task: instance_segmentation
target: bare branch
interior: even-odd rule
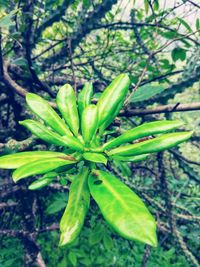
[[[139,109],[141,108],[136,109],[132,109],[122,110],[120,113],[120,115],[125,116],[129,116],[127,117],[134,116],[141,116],[153,114],[167,113],[176,112],[182,112],[191,111],[200,110],[200,102],[198,102],[196,103],[180,104],[180,103],[165,105],[159,106],[155,108]]]

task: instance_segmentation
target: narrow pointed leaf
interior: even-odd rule
[[[87,152],[83,154],[83,158],[86,160],[97,163],[100,163],[107,164],[107,159],[103,154],[97,153],[93,153]]]
[[[67,126],[64,122],[55,111],[49,104],[48,102],[41,97],[37,95],[32,93],[28,93],[26,96],[26,101],[31,110],[38,116],[48,125],[54,130],[60,134],[62,135],[66,135],[71,136],[72,134]]]
[[[172,121],[168,120],[169,121],[158,121],[146,123],[127,131],[123,134],[116,138],[104,144],[103,149],[106,150],[116,146],[122,145],[120,144],[131,142],[139,138],[140,138],[156,134],[165,133],[169,131],[173,130],[183,125],[183,122],[181,121],[176,120]]]
[[[47,172],[49,172],[59,167],[76,163],[78,161],[74,160],[70,160],[69,161],[68,156],[66,160],[65,157],[62,157],[58,158],[52,158],[40,160],[29,163],[26,164],[20,167],[16,170],[14,171],[12,176],[14,181],[15,182],[16,182],[23,178],[34,175],[43,174]]]
[[[52,158],[61,157],[65,157],[66,155],[67,154],[57,152],[45,151],[33,151],[29,152],[21,152],[13,154],[7,155],[0,157],[0,168],[9,169],[15,169],[24,165],[31,162],[36,161]]]
[[[54,144],[60,146],[66,146],[71,148],[75,150],[81,151],[83,150],[83,146],[80,142],[79,140],[72,136],[61,136],[58,134],[50,130],[42,124],[33,120],[26,120],[19,122],[19,123],[27,128],[35,135],[39,138],[51,144]]]
[[[144,155],[134,156],[122,156],[114,155],[110,157],[112,159],[122,161],[129,162],[134,162],[132,163],[137,162],[147,159],[146,158],[150,155],[148,154],[142,154]]]
[[[58,135],[57,133],[53,132],[50,130],[45,126],[41,123],[33,120],[28,119],[20,122],[19,123],[28,129],[35,135],[39,138],[51,144],[53,144],[61,146],[67,146],[66,141],[65,143],[62,139],[62,136]]]
[[[96,133],[98,125],[98,110],[96,105],[88,105],[84,110],[82,114],[81,127],[82,135],[84,140],[86,144],[89,144],[91,140],[92,140]]]
[[[121,107],[122,106],[129,88],[130,82],[129,76],[126,74],[119,74],[112,82],[104,91],[99,99],[97,104],[99,115],[99,127],[108,120],[110,124],[110,118],[116,110],[116,109],[120,110],[119,104],[121,103]]]
[[[108,156],[114,155],[123,156],[134,156],[142,154],[153,153],[162,151],[168,149],[177,145],[187,140],[191,137],[193,132],[179,132],[175,133],[165,134],[156,138],[138,143],[130,145],[122,146],[118,148],[116,148],[108,152]]]
[[[69,84],[65,84],[65,85],[61,87],[57,95],[56,100],[57,105],[62,115],[70,129],[74,134],[76,136],[78,136],[79,126],[79,118],[76,100],[76,95],[74,90]]]
[[[80,118],[82,117],[82,113],[83,111],[91,102],[92,97],[93,93],[93,87],[91,83],[86,83],[84,86],[84,87],[80,92],[78,96],[78,107]]]
[[[89,206],[90,200],[90,196],[87,182],[88,174],[89,171],[86,167],[78,176],[74,178],[70,187],[70,190],[68,203],[64,213],[61,219],[60,226],[61,235],[60,237],[60,241],[59,245],[61,246],[72,243],[76,238],[79,234],[81,229],[82,229],[84,222]]]
[[[39,179],[30,184],[28,188],[30,190],[37,190],[42,188],[50,184],[54,179],[54,176],[53,178],[43,177]]]
[[[74,150],[82,152],[84,150],[84,146],[83,145],[76,137],[72,136],[63,136],[62,139],[68,147]]]
[[[110,117],[100,126],[99,131],[100,135],[102,135],[103,134],[105,129],[111,124],[119,113],[123,105],[124,100],[123,98],[123,101],[120,102],[115,109],[111,115],[110,113]]]
[[[133,191],[114,176],[110,174],[103,171],[98,170],[94,170],[92,174],[90,175],[88,180],[90,192],[92,196],[97,203],[105,219],[114,230],[121,236],[130,240],[135,240],[143,242],[152,246],[157,246],[156,229],[156,224],[154,219],[148,210],[143,202]]]

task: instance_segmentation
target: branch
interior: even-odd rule
[[[189,111],[200,110],[200,102],[195,102],[197,103],[182,104],[178,103],[176,104],[172,104],[159,106],[155,108],[143,109],[137,108],[139,109],[132,109],[122,110],[120,113],[120,115],[129,117],[134,116],[141,116],[153,114],[167,113],[176,112],[184,112]]]
[[[170,149],[169,151],[174,155],[179,158],[185,161],[190,164],[194,164],[195,165],[200,166],[200,163],[195,161],[193,161],[189,159],[188,159],[174,149]]]
[[[73,54],[74,49],[78,46],[82,39],[95,28],[95,24],[102,19],[109,10],[111,10],[112,6],[117,3],[117,0],[106,0],[101,3],[95,6],[95,7],[94,11],[90,12],[87,17],[85,14],[83,20],[79,26],[78,24],[77,30],[71,34],[71,50]],[[62,59],[67,57],[70,56],[66,54],[66,47],[64,46],[61,50],[56,53],[45,60],[45,64],[44,65]]]
[[[0,81],[3,77],[3,63],[2,48],[2,40],[1,27],[0,30]]]
[[[3,209],[12,207],[18,205],[16,202],[7,202],[9,203],[5,202],[1,202],[0,205],[0,210]]]
[[[147,23],[143,22],[139,23],[135,22],[136,23],[120,21],[118,22],[117,22],[106,24],[95,24],[94,26],[94,30],[99,29],[105,28],[109,28],[111,30],[117,30],[115,29],[124,30],[132,30],[132,29],[133,26],[138,27],[144,27],[144,26],[160,28],[165,29],[165,30],[173,32],[177,34],[177,33],[176,29],[173,29],[167,26],[163,25],[159,23]],[[189,36],[195,34],[195,32],[188,35],[186,35],[179,33],[178,34],[179,37],[177,38],[186,38],[193,42],[197,45],[200,45],[200,43],[194,39]]]
[[[190,0],[187,1],[196,7],[200,9],[200,5],[199,5],[196,3]]]
[[[167,88],[162,92],[153,97],[149,100],[147,100],[143,102],[145,105],[152,104],[152,102],[166,103],[169,99],[173,98],[177,93],[181,93],[182,92],[187,88],[193,85],[194,83],[199,81],[200,77],[200,66],[197,66],[195,72],[196,73],[191,73],[187,78],[183,77],[179,80],[171,85],[171,86]]]
[[[7,153],[15,151],[23,151],[31,146],[35,144],[36,140],[36,138],[31,136],[31,137],[28,138],[22,141],[17,141],[13,139],[10,140],[6,143],[0,143],[0,153]]]
[[[7,86],[14,91],[19,95],[23,97],[25,97],[27,93],[29,93],[26,89],[16,83],[10,76],[8,72],[8,68],[9,64],[8,62],[4,62],[4,72],[3,81],[5,84]],[[49,101],[48,103],[54,108],[56,108],[56,104],[53,102]]]
[[[50,87],[45,83],[40,80],[35,70],[34,66],[32,62],[31,56],[32,52],[32,42],[33,24],[34,6],[32,1],[32,3],[27,1],[23,7],[23,16],[25,21],[26,27],[23,32],[23,35],[22,33],[24,43],[25,57],[28,63],[28,68],[34,82],[39,86],[41,90],[46,91],[52,98],[54,95],[51,91]]]
[[[12,79],[9,74],[8,71],[8,62],[4,62],[4,71],[3,80],[6,85],[14,91],[21,96],[25,97],[28,92],[28,91],[19,85],[13,80]]]
[[[65,13],[67,9],[74,1],[70,0],[64,0],[61,6],[57,8],[57,10],[53,12],[51,16],[48,16],[48,18],[42,22],[41,26],[35,31],[35,43],[39,37],[40,37],[42,33],[46,28],[50,26],[55,22],[59,21],[60,19]]]

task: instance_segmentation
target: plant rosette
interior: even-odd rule
[[[27,119],[19,123],[31,131],[36,136],[46,142],[59,147],[60,152],[48,151],[39,151],[21,152],[0,157],[0,168],[15,169],[12,175],[14,182],[36,175],[43,175],[28,186],[30,190],[36,190],[49,185],[60,175],[64,176],[70,181],[69,198],[66,208],[60,222],[60,246],[71,244],[78,236],[84,224],[84,221],[90,205],[90,196],[95,200],[109,226],[118,234],[126,239],[139,241],[157,247],[156,226],[155,220],[142,200],[127,186],[111,173],[103,171],[97,168],[101,164],[107,165],[107,162],[115,160],[119,161],[136,162],[144,160],[152,154],[171,148],[191,138],[192,132],[178,132],[168,133],[183,125],[181,121],[173,120],[155,121],[143,124],[127,131],[119,136],[114,138],[105,131],[113,121],[122,107],[128,92],[130,84],[130,80],[128,74],[121,74],[114,79],[101,95],[96,105],[91,103],[93,92],[92,84],[87,83],[77,97],[72,87],[67,84],[60,88],[56,98],[56,103],[61,116],[50,106],[48,102],[38,95],[30,93],[26,94],[26,101],[31,111],[43,122]],[[140,138],[152,136],[155,138],[145,140]],[[104,143],[106,133],[108,141]],[[140,142],[132,142],[140,139]],[[69,176],[76,171],[74,175]]]

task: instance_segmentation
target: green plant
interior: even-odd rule
[[[29,189],[34,190],[46,186],[59,176],[63,176],[71,182],[68,203],[60,223],[60,245],[71,244],[79,234],[89,207],[91,194],[98,205],[104,217],[113,230],[123,237],[132,240],[137,240],[153,246],[157,246],[156,229],[156,222],[141,199],[130,189],[113,175],[104,171],[97,169],[96,164],[100,163],[106,165],[108,160],[129,161],[136,162],[144,159],[151,153],[158,152],[175,146],[191,137],[192,132],[181,132],[164,134],[149,140],[133,143],[132,142],[142,137],[164,133],[175,129],[183,124],[179,121],[160,121],[147,123],[130,130],[116,138],[109,137],[109,141],[103,144],[104,136],[108,133],[104,130],[110,125],[121,108],[128,92],[130,81],[127,74],[121,74],[106,88],[98,101],[97,105],[91,104],[92,88],[91,84],[86,85],[76,101],[76,94],[70,85],[63,86],[59,91],[56,98],[57,106],[64,120],[56,113],[49,103],[39,96],[31,93],[27,94],[26,100],[29,107],[45,124],[31,120],[26,120],[19,123],[31,131],[34,135],[47,142],[61,147],[62,152],[39,151],[31,152],[21,152],[0,157],[0,168],[15,169],[12,176],[15,182],[30,176],[44,174],[44,176],[30,184]],[[71,176],[75,171],[79,174]]]

